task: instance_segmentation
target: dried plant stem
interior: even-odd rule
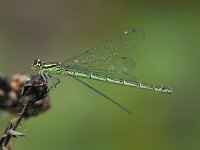
[[[0,145],[0,147],[1,145],[0,150],[2,150],[6,149],[6,147],[12,137],[21,136],[23,136],[23,134],[16,132],[15,131],[18,126],[19,125],[21,121],[24,116],[26,109],[29,103],[29,101],[25,101],[24,104],[24,105],[20,113],[19,114],[19,115],[15,120],[14,122],[11,121],[7,127],[2,138],[1,137]]]

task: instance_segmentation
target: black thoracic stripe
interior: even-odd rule
[[[50,68],[55,67],[59,64],[45,64],[44,63],[43,68],[47,69]]]

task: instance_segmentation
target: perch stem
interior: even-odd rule
[[[19,125],[21,121],[24,116],[24,114],[29,103],[29,101],[25,101],[24,105],[20,113],[19,112],[19,116],[17,117],[15,122],[13,124],[12,120],[7,127],[5,131],[3,136],[0,141],[1,148],[0,150],[4,150],[12,137],[14,136],[18,136],[16,135],[14,135],[9,132],[11,131],[15,131],[18,126]],[[23,135],[22,133],[21,136]]]

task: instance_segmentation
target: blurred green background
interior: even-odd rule
[[[39,58],[46,61],[60,61],[84,51],[102,41],[125,30],[135,27],[139,27],[145,31],[145,40],[136,48],[131,52],[132,58],[136,61],[137,65],[132,73],[140,80],[144,82],[151,83],[168,85],[175,90],[171,95],[99,82],[84,80],[113,98],[131,110],[134,115],[130,115],[122,111],[104,98],[100,96],[78,82],[69,77],[60,77],[62,82],[55,90],[51,92],[52,108],[47,112],[38,116],[25,121],[23,126],[26,130],[26,137],[11,141],[14,150],[57,149],[80,150],[194,150],[200,150],[200,121],[199,116],[200,110],[199,81],[200,69],[199,71],[200,40],[200,3],[190,1],[186,2],[162,1],[157,0],[145,1],[124,0],[119,1],[113,0],[39,0],[29,1],[25,0],[13,1],[0,0],[0,71],[8,75],[16,73],[31,73],[30,66],[34,58]]]

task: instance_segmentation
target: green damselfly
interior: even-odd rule
[[[96,92],[105,97],[117,105],[124,110],[130,113],[131,112],[114,100],[104,94],[78,78],[79,77],[98,80],[110,83],[146,89],[157,91],[163,93],[170,93],[173,91],[170,87],[162,85],[156,85],[143,83],[138,81],[129,73],[131,69],[133,69],[135,65],[134,61],[126,56],[126,53],[133,48],[140,42],[144,39],[144,32],[139,29],[131,29],[115,36],[87,51],[61,62],[44,62],[39,59],[34,60],[32,66],[32,70],[38,70],[45,80],[50,79],[55,87],[60,81],[58,78],[56,84],[51,78],[57,79],[51,75],[54,74],[61,74],[67,76],[71,76]]]

